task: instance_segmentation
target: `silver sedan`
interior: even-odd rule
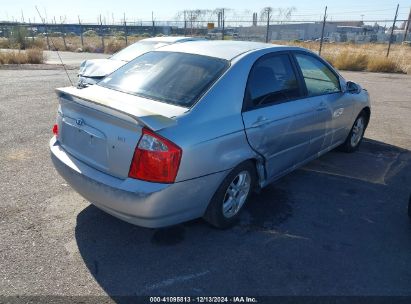
[[[108,75],[135,58],[147,52],[175,43],[182,43],[190,41],[204,40],[203,38],[174,36],[167,36],[163,37],[158,37],[143,39],[125,48],[106,59],[97,59],[85,60],[81,62],[78,77],[78,81],[77,86],[80,88],[95,84]]]
[[[347,81],[330,65],[314,53],[301,48],[249,42],[198,41],[171,45],[145,54],[133,60],[102,80],[99,84],[82,89],[71,87],[57,89],[59,104],[57,122],[53,127],[54,135],[50,142],[51,156],[56,169],[75,190],[97,207],[127,222],[148,227],[162,227],[202,217],[214,226],[223,228],[232,225],[238,218],[252,191],[260,189],[291,171],[335,148],[348,152],[355,151],[360,144],[370,118],[369,94],[357,84]]]

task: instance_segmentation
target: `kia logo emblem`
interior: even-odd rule
[[[81,119],[76,119],[76,124],[80,126],[82,126],[84,124],[84,120],[80,118]]]

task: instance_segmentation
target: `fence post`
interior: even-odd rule
[[[399,4],[397,4],[396,12],[395,15],[392,27],[391,32],[389,39],[388,47],[386,57],[388,58],[390,51],[392,41],[394,30],[395,25],[398,14]]]
[[[30,33],[32,44],[33,45],[35,39],[34,38],[34,32],[33,28],[30,17],[29,19],[28,28],[31,29],[27,31],[30,32]]]
[[[103,27],[102,23],[101,14],[100,15],[100,33],[101,37],[102,49],[103,54],[105,50],[104,39]]]
[[[324,35],[325,26],[327,15],[327,7],[326,5],[325,9],[323,21],[321,36],[319,52],[320,57],[321,55],[322,48]]]
[[[35,39],[34,34],[35,36],[34,28],[33,30],[33,26],[30,21],[31,35],[32,39],[32,43],[34,43]]]
[[[64,47],[67,52],[66,36],[65,30],[65,27],[63,22],[60,23],[62,23],[61,26],[61,30],[63,41]]]
[[[186,10],[184,10],[184,36],[188,35],[187,34],[186,32],[187,30],[187,25],[186,14]]]
[[[82,51],[84,51],[84,47],[83,34],[83,29],[80,18],[78,15],[79,26],[80,28],[80,39],[81,41]]]
[[[50,45],[49,41],[48,28],[46,23],[44,23],[46,38],[46,39],[48,50],[50,50]]]
[[[7,39],[9,47],[11,42],[10,39],[10,28],[7,24],[6,26],[6,30],[5,34],[6,32],[5,36]]]
[[[224,9],[223,7],[221,14],[222,30],[222,40],[224,40],[225,32],[225,14]]]
[[[124,15],[124,26],[125,44],[127,48],[128,42],[128,38],[127,25],[125,16],[125,12]]]
[[[269,37],[269,30],[270,22],[271,14],[270,16],[271,8],[267,8],[267,21],[266,36],[266,43],[268,43]]]
[[[155,34],[155,27],[154,14],[152,10],[152,35],[154,38]]]
[[[409,11],[408,19],[405,30],[403,40],[403,42],[406,41],[407,36],[409,29],[411,21],[411,7],[410,9],[410,13]]]
[[[124,21],[124,25],[125,39],[125,45],[128,46],[128,38],[127,25],[126,21]]]

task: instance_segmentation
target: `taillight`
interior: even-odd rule
[[[148,128],[143,128],[142,135],[136,147],[129,171],[129,177],[152,182],[169,183],[174,183],[179,167],[182,154],[182,149],[170,141],[147,129]]]
[[[52,133],[56,136],[58,136],[58,125],[56,124],[54,124],[52,129]]]

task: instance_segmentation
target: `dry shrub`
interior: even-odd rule
[[[322,55],[321,57],[326,60],[326,61],[332,65],[333,65],[334,59],[335,61],[335,56],[334,56],[330,54],[324,54],[326,55]]]
[[[91,37],[98,36],[97,32],[93,30],[87,30],[89,31],[85,31],[83,34],[83,36],[87,37]]]
[[[28,49],[24,51],[19,50],[17,51],[4,51],[0,52],[0,64],[26,64],[28,63],[33,64],[37,64],[44,63],[45,59],[43,54],[43,50],[39,49]]]
[[[49,37],[50,50],[55,51],[65,51],[65,48],[64,43],[62,38],[58,37]]]
[[[33,48],[31,49],[27,49],[26,52],[27,59],[27,63],[34,64],[39,64],[44,63],[45,60],[43,50],[38,48]]]
[[[35,38],[34,40],[28,40],[29,49],[30,48],[44,49],[46,45],[43,39],[39,38]]]
[[[386,53],[388,45],[384,43],[367,43],[363,44],[345,43],[340,43],[324,43],[322,51],[322,57],[324,58],[337,68],[349,70],[365,70],[374,72],[393,71],[411,74],[411,54],[410,47],[406,45],[392,44],[388,62],[385,58],[382,58]],[[310,49],[317,53],[319,49],[319,42],[303,42],[277,41],[278,44],[294,45]]]
[[[125,42],[124,41],[120,41],[116,39],[110,39],[108,43],[105,45],[105,49],[104,52],[107,53],[112,54],[117,52],[124,48],[125,44]]]
[[[395,62],[389,58],[381,56],[379,57],[376,56],[371,58],[368,62],[367,69],[367,71],[374,72],[382,72],[389,73],[400,72],[400,70],[397,66],[396,62]]]
[[[332,60],[331,58],[331,64],[338,69],[343,70],[357,71],[361,71],[366,70],[369,59],[367,55],[363,53],[355,53],[347,51],[343,51],[335,56]]]
[[[1,48],[5,49],[10,48],[10,43],[8,39],[6,38],[0,38],[0,50]]]
[[[86,52],[95,53],[97,49],[97,47],[93,45],[87,45],[89,44],[85,45],[83,49],[82,48],[82,52]]]
[[[26,63],[27,61],[27,57],[25,52],[23,51],[17,50],[19,51],[11,51],[1,52],[0,60],[1,64],[19,64]]]

